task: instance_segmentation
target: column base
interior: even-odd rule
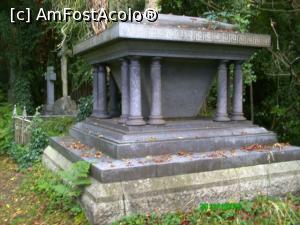
[[[134,116],[135,117],[131,116],[127,119],[129,120],[126,122],[127,125],[132,126],[139,126],[146,125],[146,123],[143,118],[144,117]]]
[[[114,118],[119,117],[120,113],[117,111],[111,111],[110,113],[110,117]]]
[[[128,115],[122,115],[118,121],[119,124],[126,124],[126,123],[128,120]]]
[[[244,121],[247,119],[245,118],[243,113],[232,113],[231,116],[231,120],[236,121]]]
[[[222,122],[231,121],[229,117],[228,118],[228,114],[217,114],[214,119],[214,121],[218,122]]]
[[[153,125],[162,125],[166,124],[166,122],[163,118],[162,116],[150,116],[149,119],[148,124]]]
[[[92,117],[98,118],[101,119],[107,119],[111,118],[109,114],[105,112],[93,112]]]

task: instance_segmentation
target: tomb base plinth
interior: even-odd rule
[[[233,151],[225,151],[209,155],[203,158],[199,156],[199,160],[209,159],[212,163],[197,162],[199,172],[190,168],[183,174],[167,175],[168,171],[174,171],[186,168],[186,161],[192,163],[195,155],[171,155],[172,160],[179,160],[175,157],[180,157],[181,161],[174,162],[159,160],[152,162],[154,169],[151,176],[146,172],[152,168],[144,168],[142,173],[136,166],[137,162],[143,168],[143,160],[151,160],[147,158],[136,160],[110,160],[105,163],[106,157],[96,158],[91,156],[87,158],[79,155],[84,153],[88,155],[89,150],[71,150],[62,146],[67,143],[73,139],[56,139],[57,145],[52,141],[51,146],[48,146],[44,152],[43,159],[44,164],[54,171],[67,169],[72,163],[78,160],[87,160],[92,164],[91,171],[92,184],[84,189],[80,202],[91,224],[106,225],[112,222],[130,214],[155,212],[159,214],[168,212],[185,211],[198,207],[200,203],[236,202],[246,199],[251,199],[259,195],[268,195],[277,196],[300,191],[300,148],[290,146],[279,149],[246,152],[238,149],[234,155]],[[101,166],[109,172],[107,178],[102,181],[99,175]],[[134,179],[137,173],[144,174],[142,178]],[[114,181],[109,181],[110,177],[120,177]],[[160,171],[165,173],[163,177],[159,176]],[[123,177],[119,172],[123,170]],[[174,165],[169,167],[170,162]]]
[[[215,122],[210,119],[203,118],[199,119],[188,119],[166,120],[166,125],[153,125],[131,126],[120,124],[118,118],[112,119],[105,119],[89,118],[83,122],[78,123],[70,129],[70,136],[79,140],[86,145],[91,146],[116,159],[132,158],[170,154],[176,154],[181,151],[192,153],[201,153],[215,150],[237,148],[253,144],[273,144],[277,142],[276,134],[272,132],[268,131],[264,128],[254,125],[249,121]]]

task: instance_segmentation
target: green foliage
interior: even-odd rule
[[[147,215],[139,215],[127,217],[117,222],[111,224],[114,225],[145,225],[143,224],[152,225],[180,225],[185,224],[194,225],[227,224],[298,224],[300,221],[300,213],[297,208],[300,199],[300,197],[289,196],[283,199],[267,197],[259,197],[253,201],[242,201],[240,209],[221,209],[214,210],[208,209],[204,211],[199,209],[199,208],[187,213],[178,212],[176,213],[171,213],[160,215],[154,213]]]
[[[70,127],[74,122],[75,119],[73,117],[69,117],[65,116],[67,117],[61,117],[46,119],[41,122],[40,125],[42,129],[47,135],[49,137],[57,136],[61,136],[65,135],[68,131]]]
[[[93,106],[93,100],[92,96],[87,96],[89,97],[83,97],[79,99],[79,103],[78,108],[79,108],[77,116],[77,121],[81,121],[85,119],[91,115],[92,114]]]
[[[91,184],[91,182],[88,176],[90,168],[90,163],[83,161],[79,161],[71,165],[71,166],[68,170],[62,171],[57,174],[56,175],[44,169],[43,176],[38,178],[35,184],[34,189],[37,193],[41,193],[46,194],[50,201],[48,207],[51,210],[61,209],[63,210],[72,212],[75,215],[79,214],[82,210],[76,201],[82,193],[82,188]]]
[[[32,113],[34,112],[34,108],[32,103],[32,99],[30,90],[30,86],[29,79],[24,76],[17,76],[14,82],[14,90],[15,100],[15,104],[22,108],[25,107],[26,107],[27,112],[31,114]]]
[[[134,10],[140,10],[142,11],[145,7],[145,0],[110,0],[109,3],[109,9],[111,10],[115,10],[119,11],[121,10],[128,11],[128,8],[132,8]]]
[[[83,21],[81,22],[76,21],[71,19],[67,21],[53,22],[50,25],[51,28],[55,30],[58,37],[55,37],[58,39],[59,43],[58,47],[61,48],[64,44],[65,43],[74,43],[88,36],[92,35],[89,24]],[[84,11],[88,9],[88,5],[86,1],[80,0],[75,0],[66,2],[65,0],[45,0],[46,4],[50,6],[53,10],[55,10],[63,12],[63,9],[67,7],[70,8],[75,11]]]
[[[75,91],[79,89],[85,84],[90,84],[92,83],[92,79],[91,66],[87,64],[87,62],[78,57],[75,57],[70,60],[68,73],[71,78],[72,76],[72,91]]]
[[[31,123],[31,128],[30,126],[31,134],[31,140],[29,144],[24,146],[17,144],[12,141],[9,146],[8,153],[13,160],[19,165],[20,169],[24,169],[30,167],[36,162],[40,160],[42,154],[45,147],[47,146],[48,142],[48,137],[47,135],[41,127],[42,121],[39,114],[37,113],[33,119]]]
[[[1,87],[1,83],[0,85],[0,104],[4,103],[6,101],[6,97],[2,89],[3,88],[5,87]]]
[[[42,125],[43,121],[41,118],[39,113],[37,112],[33,119],[31,123],[31,141],[29,147],[32,152],[35,152],[36,155],[40,155],[43,151],[46,146],[47,146],[48,142],[48,137],[45,131],[43,130]]]
[[[11,143],[13,140],[13,131],[12,112],[12,107],[10,104],[4,103],[2,104],[0,104],[0,155],[6,153],[10,147]]]
[[[26,145],[20,145],[15,143],[11,137],[6,143],[7,145],[6,150],[12,159],[19,165],[20,169],[24,169],[32,166],[41,159],[41,156],[45,148],[48,144],[48,137],[53,136],[62,135],[66,133],[69,127],[74,121],[74,119],[69,117],[61,118],[57,118],[45,120],[45,121],[41,118],[39,113],[36,113],[30,125],[31,137],[30,143]]]

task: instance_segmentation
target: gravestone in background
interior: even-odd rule
[[[56,115],[74,115],[76,114],[77,106],[74,100],[73,101],[69,95],[68,97],[68,82],[67,73],[68,75],[67,69],[68,61],[68,57],[71,56],[71,50],[69,50],[66,44],[67,43],[64,43],[60,52],[59,55],[61,58],[61,69],[62,89],[63,97],[55,101],[53,108],[53,114]]]
[[[47,83],[47,102],[45,108],[45,113],[48,114],[52,114],[53,112],[53,107],[55,99],[55,92],[54,83],[56,80],[56,73],[54,72],[54,68],[53,66],[49,66],[48,68],[47,66],[47,71],[45,74],[45,79]]]

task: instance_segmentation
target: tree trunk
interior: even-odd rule
[[[96,11],[102,8],[105,8],[103,9],[108,10],[108,0],[89,0],[89,8],[92,9],[96,10]],[[91,24],[93,30],[96,35],[97,35],[103,32],[107,27],[107,21],[103,20],[104,21],[98,22],[92,21]]]
[[[146,0],[146,8],[150,8],[154,9],[158,11],[158,0]]]

